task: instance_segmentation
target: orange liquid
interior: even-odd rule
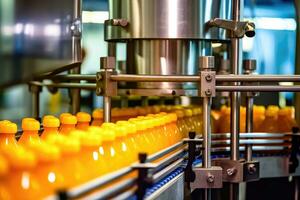
[[[58,129],[59,128],[51,127],[44,127],[44,130],[41,136],[41,139],[45,140],[48,136],[52,135],[56,135],[59,134]]]
[[[0,146],[1,150],[7,150],[9,148],[17,148],[17,142],[15,138],[15,135],[13,134],[7,134],[1,133],[0,136]]]
[[[24,131],[18,142],[20,144],[25,144],[25,145],[32,142],[34,143],[35,142],[40,142],[40,138],[38,134],[38,131]]]
[[[86,131],[89,127],[89,125],[90,127],[89,122],[78,122],[76,128],[80,130]]]
[[[75,125],[73,124],[62,124],[60,128],[59,132],[64,135],[68,135],[71,131],[75,130]]]
[[[103,119],[98,118],[100,119],[96,118],[94,118],[91,125],[94,126],[101,126],[103,123]]]
[[[120,168],[123,167],[127,166],[133,162],[133,157],[131,149],[129,148],[127,143],[125,139],[127,138],[125,137],[119,137],[114,141],[113,145],[116,151],[116,155],[119,157],[119,161],[118,161],[120,165]]]
[[[35,170],[34,171],[36,178],[41,186],[43,186],[40,190],[41,194],[42,192],[42,197],[45,197],[49,195],[54,194],[57,190],[62,188],[63,187],[65,183],[65,179],[58,166],[56,162],[39,162]]]
[[[107,168],[106,167],[108,173],[118,169],[123,165],[123,160],[122,162],[121,156],[118,155],[115,148],[114,141],[103,141],[101,146],[99,147],[99,151],[100,153],[103,157],[104,162]]]
[[[42,195],[41,191],[42,187],[39,182],[34,175],[34,173],[33,169],[20,168],[18,169],[13,169],[9,172],[7,180],[5,181],[5,185],[7,185],[7,190],[11,196],[12,199],[22,199],[26,200],[37,199]]]

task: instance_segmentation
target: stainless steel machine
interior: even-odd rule
[[[201,136],[197,137],[191,132],[189,138],[154,155],[140,154],[140,162],[104,177],[100,177],[80,187],[58,193],[61,199],[84,197],[88,199],[104,199],[113,198],[126,199],[135,195],[138,199],[190,199],[198,189],[201,193],[195,197],[202,199],[242,199],[243,193],[242,184],[268,177],[299,176],[300,172],[296,161],[299,148],[297,141],[299,134],[296,128],[293,133],[268,134],[264,133],[253,133],[253,100],[258,92],[279,92],[283,91],[300,92],[300,87],[296,85],[290,86],[268,85],[268,82],[300,82],[300,76],[252,75],[256,67],[256,60],[247,60],[243,62],[244,75],[241,71],[240,38],[255,36],[255,25],[251,22],[241,20],[242,0],[109,0],[109,18],[105,23],[105,39],[108,43],[108,57],[100,58],[100,71],[94,75],[71,74],[67,75],[44,74],[29,83],[33,87],[34,103],[33,117],[39,118],[39,88],[46,86],[52,88],[71,88],[74,114],[79,110],[79,90],[94,90],[98,96],[104,96],[104,118],[107,123],[111,121],[111,97],[116,96],[140,95],[201,97],[203,125]],[[70,27],[63,40],[60,35],[53,49],[63,51],[55,54],[49,53],[52,59],[68,57],[73,64],[80,62],[80,47],[78,41],[80,37],[80,1],[75,1],[72,8],[73,15],[68,15],[72,25],[60,19],[59,28]],[[211,102],[218,92],[226,92],[230,94],[231,116],[231,132],[226,134],[213,134],[210,126]],[[216,74],[216,64],[213,54],[212,45],[215,41],[229,46],[227,54],[230,65],[230,74]],[[126,74],[118,74],[116,70],[116,43],[126,43]],[[246,133],[239,134],[241,95],[242,91],[246,96],[247,114]],[[123,177],[134,170],[138,172],[138,177],[121,180],[119,184],[91,193],[96,188],[100,188],[119,178]],[[278,144],[285,142],[287,136],[290,145],[293,140],[292,149],[287,149]],[[21,51],[28,53],[37,53],[29,45]],[[215,190],[225,188],[225,193],[220,196],[215,195]],[[150,163],[167,155],[169,156],[154,165]],[[49,43],[37,40],[38,44],[49,47]],[[25,33],[19,33],[26,36],[23,40],[27,43],[31,41]],[[36,64],[44,69],[40,63],[52,66],[42,60]],[[274,156],[274,152],[284,152],[284,156]],[[72,73],[80,73],[77,67]],[[16,69],[7,64],[7,69]],[[49,78],[52,83],[42,81]],[[47,19],[54,14],[45,15]],[[84,80],[90,83],[79,83]],[[254,158],[253,152],[258,156]],[[70,5],[66,7],[70,10]]]

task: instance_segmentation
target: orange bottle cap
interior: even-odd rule
[[[40,123],[36,120],[33,118],[24,118],[22,121],[22,129],[25,131],[38,131],[40,128]]]
[[[114,123],[106,122],[102,124],[101,127],[102,128],[112,128],[112,129],[116,127],[116,124]]]
[[[126,125],[118,125],[115,127],[115,131],[116,137],[123,137],[127,136],[128,132]]]
[[[16,124],[11,122],[7,120],[2,120],[4,121],[0,121],[0,133],[9,134],[15,134],[17,131],[17,126]]]
[[[78,123],[79,122],[90,122],[91,120],[91,115],[85,112],[78,112],[76,115]]]
[[[65,115],[61,116],[61,124],[66,124],[73,125],[77,124],[77,119],[74,115],[70,115],[69,113],[69,115]]]
[[[62,113],[59,118],[60,120],[61,121],[63,120],[61,119],[65,116],[72,115],[69,113]]]
[[[44,116],[43,121],[43,126],[46,127],[51,127],[55,128],[60,126],[60,122],[59,119],[51,115],[46,115],[48,116]]]
[[[185,117],[189,117],[193,116],[193,113],[191,109],[185,109],[184,111]]]
[[[103,109],[97,108],[99,109],[95,109],[92,114],[92,117],[98,119],[103,119]]]
[[[102,141],[114,141],[116,136],[115,132],[114,130],[105,128],[105,130],[104,128],[102,132],[101,130],[101,134],[100,134],[102,138]]]

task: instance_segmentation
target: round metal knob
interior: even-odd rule
[[[256,69],[256,60],[253,60],[249,59],[247,60],[243,60],[243,69],[246,71],[255,71]]]

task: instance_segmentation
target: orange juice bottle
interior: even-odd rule
[[[40,142],[40,138],[38,132],[40,128],[40,123],[36,120],[32,118],[24,118],[22,121],[22,126],[23,132],[19,140],[18,141],[19,144],[26,144]]]
[[[147,137],[149,138],[150,145],[151,143],[152,145],[150,147],[150,153],[155,153],[159,151],[160,149],[159,143],[157,141],[158,137],[157,139],[157,134],[156,130],[158,125],[156,121],[155,122],[155,117],[149,117],[148,115],[148,119],[145,121],[148,123],[147,128],[148,126],[148,130],[149,132]]]
[[[185,120],[188,128],[188,132],[193,131],[195,131],[195,128],[192,117],[193,115],[193,113],[191,109],[185,109],[184,112],[185,116]]]
[[[183,137],[187,137],[188,128],[185,123],[184,120],[184,114],[182,110],[175,110],[175,112],[177,116],[178,120],[177,119],[177,124],[180,132],[182,136]]]
[[[123,166],[123,159],[127,159],[126,158],[122,158],[116,151],[114,142],[116,137],[115,132],[113,129],[105,128],[104,127],[100,134],[102,139],[102,144],[99,149],[100,154],[103,156],[103,159],[107,167],[109,173],[115,170],[120,169],[121,166]]]
[[[92,114],[93,120],[91,125],[94,126],[101,126],[103,122],[103,109],[95,109]]]
[[[254,105],[253,108],[253,130],[254,132],[258,132],[259,130],[259,128],[265,119],[265,107],[263,106],[258,106]]]
[[[245,133],[246,131],[246,108],[241,106],[240,109],[240,133]]]
[[[35,155],[31,152],[22,147],[18,147],[13,149],[5,154],[7,160],[10,167],[8,175],[9,178],[5,179],[3,184],[7,186],[6,188],[10,195],[12,199],[23,199],[27,200],[36,199],[40,198],[41,194],[42,185],[38,181],[35,176],[35,169],[37,162]]]
[[[60,150],[61,154],[61,158],[58,162],[58,169],[64,176],[64,182],[62,188],[68,188],[76,186],[83,182],[83,175],[86,170],[82,164],[79,159],[80,148],[81,148],[80,144],[80,140],[76,138],[67,137],[63,135],[49,135],[46,140],[47,143],[57,146]]]
[[[146,137],[147,123],[142,119],[132,118],[134,119],[129,119],[130,122],[135,124],[136,126],[137,133],[135,138],[138,146],[139,148],[139,153],[148,153],[149,155],[150,143],[149,138]]]
[[[261,125],[259,129],[260,131],[265,132],[274,133],[278,132],[278,126],[277,122],[278,116],[278,110],[279,110],[278,106],[268,106],[268,107],[265,113],[265,119]]]
[[[117,128],[117,125],[113,123],[103,123],[101,127],[102,128],[104,129],[103,133],[101,134],[102,138],[107,136],[111,138],[114,136],[114,140],[110,141],[103,142],[103,146],[104,150],[106,149],[110,149],[110,151],[115,153],[114,154],[113,159],[115,160],[116,168],[117,169],[129,164],[128,161],[127,157],[130,156],[127,151],[129,151],[127,146],[124,142],[123,140],[126,133],[125,134],[125,129],[122,127]],[[113,153],[111,153],[112,157]]]
[[[8,177],[9,169],[9,167],[8,162],[6,158],[2,156],[0,156],[0,199],[12,199],[6,184],[6,181],[11,177]]]
[[[85,112],[79,112],[76,114],[77,120],[77,124],[76,128],[80,130],[87,130],[90,125],[91,117],[91,115]]]
[[[71,131],[75,130],[75,127],[77,123],[77,118],[73,115],[65,113],[64,113],[60,116],[61,126],[59,132],[64,135],[68,135]]]
[[[71,137],[78,137],[80,140],[81,145],[81,149],[79,158],[78,158],[83,166],[89,170],[84,170],[83,174],[82,175],[82,180],[86,181],[94,179],[106,173],[109,169],[104,156],[100,153],[100,149],[102,145],[102,139],[101,134],[98,133],[100,132],[104,132],[98,127],[94,127],[92,126],[87,129],[89,133],[82,131],[78,130],[74,131],[71,132]]]
[[[46,139],[48,136],[53,135],[57,135],[59,134],[58,129],[60,125],[60,123],[59,119],[53,116],[49,115],[43,117],[43,126],[44,130],[41,136],[42,139]]]
[[[0,146],[1,150],[7,149],[10,148],[16,148],[17,146],[17,142],[15,138],[15,135],[17,131],[17,126],[16,124],[6,120],[2,121],[0,121]]]
[[[280,133],[291,132],[293,127],[297,126],[297,124],[294,118],[294,112],[295,112],[293,107],[287,107],[280,109],[278,112],[278,130]]]
[[[172,131],[172,134],[175,139],[174,138],[175,143],[180,142],[183,138],[181,134],[177,125],[177,121],[178,119],[176,114],[175,113],[171,113],[169,114],[170,118],[170,127]]]
[[[120,155],[120,156],[125,159],[121,159],[124,161],[122,166],[124,167],[129,165],[134,162],[134,159],[132,149],[130,148],[129,147],[127,139],[127,134],[128,134],[126,126],[118,125],[116,125],[115,130],[116,137],[115,141],[115,145],[116,153]]]
[[[230,120],[231,122],[230,115],[230,108],[226,106],[222,106],[221,109],[220,120],[218,121],[220,121],[219,125],[218,129],[219,127],[219,132],[222,133],[229,133],[230,131]]]
[[[128,147],[131,151],[131,154],[133,155],[130,156],[133,163],[134,162],[138,160],[139,147],[136,141],[136,139],[135,137],[137,133],[136,126],[134,123],[131,123],[127,121],[119,121],[118,120],[117,125],[123,126],[125,127],[127,132],[127,136],[125,140],[126,143]]]

